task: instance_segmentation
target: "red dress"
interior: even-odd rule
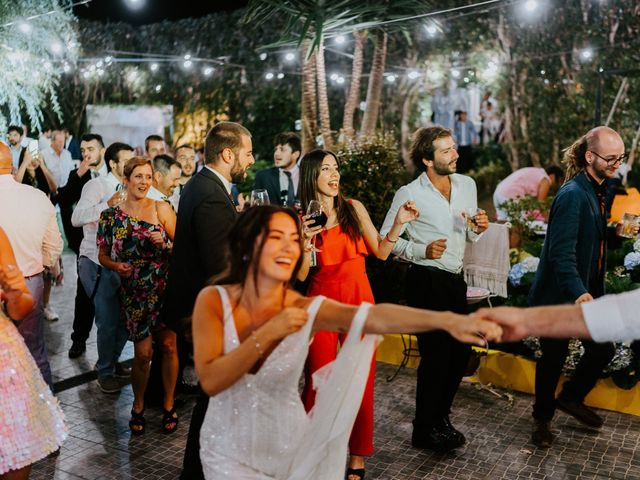
[[[354,242],[343,230],[339,224],[320,233],[315,245],[322,251],[317,253],[317,267],[313,269],[310,284],[307,292],[308,296],[322,295],[346,304],[359,305],[363,302],[375,303],[365,267],[365,258],[369,253],[363,237]],[[311,375],[320,368],[336,358],[338,344],[343,342],[345,335],[341,335],[336,332],[320,331],[315,334],[311,344],[305,368],[305,386],[302,397],[307,412],[312,408],[315,400],[315,392],[312,387]],[[351,454],[362,456],[373,454],[373,384],[375,373],[375,355],[372,359],[372,365],[360,408],[350,437],[349,448]]]

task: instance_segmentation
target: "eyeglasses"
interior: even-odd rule
[[[608,158],[602,156],[596,152],[591,150],[588,150],[592,153],[598,157],[606,162],[608,166],[612,166],[618,163],[622,164],[623,163],[628,159],[628,154],[624,154],[618,157]]]

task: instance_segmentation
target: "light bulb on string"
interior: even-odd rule
[[[192,66],[192,61],[190,60],[185,60],[183,63],[184,70],[185,69],[189,70]]]
[[[342,45],[345,43],[346,39],[344,35],[339,35],[335,37],[334,41],[336,45]]]
[[[437,33],[437,29],[435,25],[431,24],[427,24],[429,25],[425,25],[425,29],[429,37],[435,37]]]
[[[293,62],[295,59],[295,54],[291,52],[289,52],[285,54],[285,57],[284,57],[287,62]]]
[[[419,72],[415,70],[411,70],[407,75],[407,76],[410,80],[414,80],[420,77],[421,76]]]
[[[343,76],[339,76],[336,80],[336,83],[339,85],[343,85],[345,82],[345,78]]]
[[[271,72],[267,72],[265,75],[265,79],[269,81],[273,80],[274,76],[275,75]]]
[[[580,52],[580,56],[583,61],[587,62],[592,60],[594,54],[592,49],[588,47],[587,47]]]
[[[203,74],[208,77],[212,75],[214,71],[214,68],[210,66],[208,66],[203,68]]]
[[[156,72],[159,68],[159,67],[158,63],[155,63],[155,62],[150,65],[150,69],[152,72]]]
[[[267,59],[267,53],[261,53],[259,56],[260,60],[263,61]]]
[[[393,74],[388,74],[386,77],[386,81],[389,83],[394,83],[396,79],[396,76]]]
[[[114,59],[110,56],[105,56],[104,60],[106,64],[110,64],[113,60]]]
[[[160,84],[158,84],[155,86],[155,90],[158,94],[160,92],[162,88]]]
[[[277,79],[283,79],[285,75],[283,74],[285,73],[278,73],[277,75]]]

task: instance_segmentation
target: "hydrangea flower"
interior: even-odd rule
[[[637,250],[627,254],[624,259],[624,267],[628,270],[632,270],[640,266],[640,254]],[[638,243],[634,244],[634,249]]]

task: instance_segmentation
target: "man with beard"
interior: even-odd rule
[[[194,148],[188,144],[179,145],[175,150],[175,160],[179,163],[182,168],[178,186],[173,192],[170,202],[176,206],[176,211],[179,204],[180,196],[187,182],[192,178],[196,171],[196,153]]]
[[[225,250],[224,246],[227,234],[235,221],[237,213],[231,198],[231,184],[245,182],[247,170],[254,162],[250,132],[241,125],[231,122],[220,122],[209,131],[205,140],[205,166],[185,186],[181,196],[166,296],[163,311],[163,317],[166,324],[179,331],[184,327],[184,321],[191,315],[196,296],[213,276],[221,273],[226,267]],[[199,434],[208,403],[208,397],[202,393],[194,409],[186,448],[181,478],[191,480],[204,479],[199,454]]]
[[[607,127],[596,127],[576,141],[564,152],[564,162],[567,167],[567,181],[558,192],[551,207],[547,232],[536,276],[529,294],[529,304],[533,306],[588,302],[604,295],[605,284],[606,246],[605,180],[613,177],[625,158],[625,146],[618,133]],[[602,418],[582,402],[594,386],[602,371],[614,355],[614,346],[609,343],[600,344],[588,341],[582,342],[585,352],[570,380],[564,384],[556,401],[555,392],[568,351],[569,340],[540,338],[542,357],[538,360],[536,369],[532,440],[537,447],[549,448],[554,440],[549,426],[557,407],[590,428],[599,428],[603,423]]]
[[[466,292],[467,288],[462,271],[465,241],[476,241],[489,224],[487,214],[478,208],[476,186],[473,179],[456,173],[458,155],[451,131],[440,126],[418,129],[411,150],[411,157],[417,169],[425,171],[415,180],[397,191],[380,232],[383,237],[390,231],[398,209],[407,201],[415,201],[421,217],[403,226],[407,239],[398,238],[393,253],[411,262],[406,277],[406,289],[407,301],[410,306],[439,311],[451,311],[463,314],[467,312]],[[470,346],[459,342],[442,330],[417,335],[421,359],[417,373],[416,410],[413,425],[412,446],[445,452],[462,446],[466,440],[463,434],[454,428],[449,419],[451,406],[467,365],[470,353]]]
[[[69,247],[79,258],[80,252],[80,247],[83,237],[83,227],[73,227],[71,221],[72,213],[81,196],[84,185],[92,179],[101,176],[107,176],[108,168],[104,159],[105,149],[101,135],[88,133],[81,136],[80,149],[82,160],[78,167],[70,172],[66,185],[58,190],[57,200],[60,207],[62,222]],[[74,312],[73,331],[71,335],[72,345],[68,353],[70,358],[77,358],[86,351],[86,342],[93,324],[94,312],[93,302],[86,293],[78,275]]]

